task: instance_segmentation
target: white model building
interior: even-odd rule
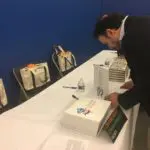
[[[103,100],[109,93],[109,67],[105,65],[100,65],[94,64],[94,85],[95,89],[97,92],[97,96],[100,96]]]
[[[62,119],[61,122],[63,126],[80,132],[91,136],[97,136],[97,135],[100,131],[101,130],[104,119],[106,116],[108,112],[111,105],[112,104],[108,101],[102,100],[94,100],[86,98],[84,99],[80,99],[74,102],[72,106],[71,106],[65,111]]]

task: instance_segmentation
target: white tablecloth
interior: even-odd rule
[[[6,150],[65,150],[69,150],[69,148],[65,148],[68,142],[72,141],[79,145],[83,145],[81,149],[88,150],[101,150],[105,149],[110,150],[127,150],[131,149],[134,133],[135,126],[139,107],[138,105],[133,108],[125,112],[127,116],[128,120],[118,137],[114,145],[104,131],[99,138],[94,137],[90,137],[62,127],[59,122],[61,118],[63,111],[73,102],[72,93],[80,97],[87,97],[96,98],[96,93],[93,88],[94,72],[93,64],[99,64],[104,63],[105,59],[116,57],[116,53],[112,51],[103,51],[98,54],[61,79],[45,90],[28,101],[5,113],[0,116],[0,121],[2,124],[2,126],[0,122],[0,133],[3,133],[4,136],[0,135],[0,139],[1,149]],[[80,78],[83,78],[86,86],[85,92],[79,92],[72,89],[66,89],[61,86],[76,86]],[[110,83],[110,92],[124,92],[119,88],[121,83]],[[12,141],[13,144],[14,139],[19,139],[19,141],[15,146],[10,144],[6,146],[6,142],[11,143],[7,139]],[[23,145],[19,143],[24,143],[27,147],[23,146]],[[14,130],[11,129],[13,124]],[[21,140],[23,139],[29,139],[27,140]],[[23,130],[23,133],[20,132]],[[8,118],[10,121],[8,122]],[[32,141],[32,143],[28,141]],[[79,149],[79,147],[75,149]]]

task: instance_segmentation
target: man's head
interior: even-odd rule
[[[119,49],[120,47],[120,43],[119,39],[120,35],[120,28],[122,21],[125,17],[125,16],[120,14],[114,13],[106,15],[105,15],[97,21],[94,32],[94,36],[103,44],[107,45],[109,48],[114,49]]]

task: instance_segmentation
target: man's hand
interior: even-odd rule
[[[129,90],[130,88],[131,90],[134,85],[132,81],[133,80],[129,81],[124,84],[119,88],[124,89],[128,89]]]
[[[111,93],[111,94],[105,97],[105,99],[108,99],[106,100],[111,101],[111,103],[112,107],[116,108],[119,104],[118,102],[118,98],[119,94],[117,93]]]

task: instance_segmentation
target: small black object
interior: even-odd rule
[[[73,89],[77,89],[77,87],[75,87],[63,86],[63,88],[68,88]]]
[[[77,100],[79,100],[79,98],[74,95],[71,96]]]
[[[103,65],[105,64],[100,64],[101,67],[105,66]]]

